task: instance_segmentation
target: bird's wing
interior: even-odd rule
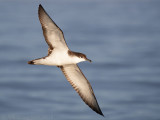
[[[63,65],[61,68],[62,71],[69,82],[76,91],[87,105],[93,110],[99,114],[102,115],[104,114],[102,113],[95,96],[91,86],[89,82],[83,74],[77,64],[71,64],[67,65]]]
[[[68,47],[65,41],[64,36],[62,31],[49,16],[47,13],[41,5],[39,5],[39,8],[38,13],[40,22],[42,26],[43,32],[43,34],[47,43],[49,47],[49,48],[48,52],[52,51],[54,49],[61,49],[68,50]]]

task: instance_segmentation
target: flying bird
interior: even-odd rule
[[[42,27],[44,37],[49,47],[48,50],[48,55],[44,57],[37,59],[29,61],[28,64],[39,65],[44,65],[55,66],[59,67],[65,76],[68,81],[76,91],[85,103],[93,110],[99,114],[103,116],[104,116],[99,106],[95,96],[92,88],[89,82],[84,75],[78,66],[77,63],[85,61],[87,61],[91,62],[91,60],[87,58],[85,54],[77,52],[74,52],[69,49],[65,41],[64,36],[62,31],[50,17],[44,9],[40,3],[39,7],[38,12],[39,19]]]

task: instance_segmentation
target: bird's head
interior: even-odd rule
[[[93,62],[91,60],[87,58],[85,54],[77,52],[69,51],[69,53],[68,51],[69,55],[74,56],[74,58],[75,58],[77,62],[81,62],[86,61]]]
[[[80,52],[78,56],[82,63],[82,61],[86,61],[93,62],[91,60],[87,58],[85,54],[81,53]]]

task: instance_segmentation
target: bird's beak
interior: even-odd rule
[[[91,60],[87,58],[86,61],[93,62]]]

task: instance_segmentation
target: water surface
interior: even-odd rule
[[[104,119],[109,120],[160,120],[160,32],[160,1],[156,0],[98,0],[80,0],[39,1],[31,2],[33,1],[7,0],[6,1],[0,0],[0,7],[0,80],[0,119],[5,120],[90,120]],[[99,104],[106,118],[104,118],[94,112],[87,106],[83,102],[67,81],[61,72],[57,67],[43,66],[32,66],[27,64],[27,61],[47,55],[47,45],[44,40],[40,24],[37,15],[37,11],[40,2],[52,18],[63,31],[68,45],[71,50],[84,53],[94,62],[91,64],[86,62],[78,64],[92,85]]]

